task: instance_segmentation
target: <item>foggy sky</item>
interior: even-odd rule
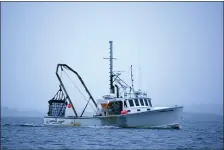
[[[133,65],[134,79],[135,89],[140,88],[148,93],[152,100],[153,105],[171,105],[198,106],[194,109],[199,109],[203,110],[203,106],[211,106],[209,111],[214,112],[221,108],[223,104],[223,4],[219,2],[125,2],[51,2],[3,2],[1,6],[1,100],[2,106],[21,109],[32,109],[47,112],[48,106],[48,101],[57,92],[59,83],[55,75],[55,71],[57,63],[66,63],[80,74],[95,99],[101,98],[102,95],[108,94],[109,90],[109,62],[102,57],[109,57],[109,40],[114,41],[113,45],[114,49],[114,57],[118,59],[114,61],[114,70],[119,70],[124,71],[122,77],[126,82],[130,84],[130,65]],[[80,109],[84,107],[85,103],[77,93],[72,85],[65,81],[70,95],[76,106]]]

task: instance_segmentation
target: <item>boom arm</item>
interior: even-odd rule
[[[75,74],[76,74],[80,81],[84,87],[89,96],[93,103],[94,103],[95,107],[97,107],[97,104],[90,93],[84,82],[78,73],[72,69],[72,68],[65,64],[58,64],[56,70],[56,75],[59,81],[62,86],[62,87],[65,92],[67,99],[68,97],[69,102],[72,106],[72,108],[76,116],[77,117],[78,117],[77,113],[71,100],[67,92],[61,79],[58,73],[59,66],[60,68],[61,66],[62,71],[64,66],[65,69],[67,69],[71,71]],[[86,107],[85,107],[83,111],[84,112]]]

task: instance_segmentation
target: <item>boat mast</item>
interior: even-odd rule
[[[110,49],[109,47],[110,51],[110,53],[109,51],[110,55],[109,58],[103,58],[105,59],[109,59],[110,70],[109,74],[110,72],[110,81],[109,79],[110,85],[109,83],[110,89],[110,93],[112,94],[116,93],[115,92],[113,84],[113,75],[114,77],[113,72],[113,59],[116,59],[114,58],[113,57],[113,41],[109,41],[110,45]]]
[[[110,59],[109,57],[110,65],[110,93],[114,93],[112,94],[116,93],[114,92],[113,79],[113,41],[109,41],[110,45]]]

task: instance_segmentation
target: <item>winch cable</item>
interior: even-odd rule
[[[63,109],[65,109],[66,106],[67,108],[67,104],[66,103],[68,102],[65,102],[64,105],[62,105],[59,112],[58,111],[58,116],[57,117],[61,116],[62,114],[61,113]],[[63,97],[64,99],[64,94],[62,90],[61,89],[60,87],[60,94],[59,92],[60,95],[59,100],[64,100]]]
[[[60,89],[62,92],[62,99],[66,101],[66,103],[67,101],[68,103],[67,98],[64,93],[64,92],[61,87],[61,86],[60,84]],[[64,71],[61,67],[61,73],[60,77],[62,81],[63,77],[62,79],[63,76],[62,71]],[[65,85],[64,84],[64,86],[65,86]]]
[[[64,108],[62,107],[67,107],[67,99],[64,94],[63,90],[62,89],[60,84],[59,86],[60,88],[56,95],[57,95],[57,99],[56,97],[57,100],[61,100],[65,101],[64,106],[61,106],[60,111],[58,113],[57,117],[59,117],[61,113]],[[62,69],[61,72],[60,78],[62,79]]]
[[[91,104],[91,103],[88,102],[88,101],[84,95],[79,89],[76,85],[71,79],[65,71],[66,70],[62,70],[64,71],[66,75],[73,84],[77,89],[80,93],[81,95],[82,93],[82,95],[87,102],[88,103],[90,103],[89,104],[95,112],[96,114],[96,111]]]

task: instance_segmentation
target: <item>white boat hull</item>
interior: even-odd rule
[[[140,113],[134,113],[126,116],[126,126],[129,127],[150,127],[175,127],[179,128],[179,126],[182,116],[183,111],[183,107],[176,107],[172,108],[160,109],[158,110],[148,111]]]
[[[80,126],[117,126],[121,127],[142,128],[161,128],[165,127],[165,128],[169,127],[174,128],[179,128],[180,122],[182,117],[183,107],[173,107],[169,108],[166,108],[160,109],[141,112],[122,115],[106,116],[83,117],[64,117],[60,118],[52,117],[44,117],[44,125],[61,125]]]
[[[94,117],[53,117],[45,116],[44,119],[44,125],[57,125],[74,126],[92,126],[92,125],[96,126],[100,126],[102,125],[101,120]]]

